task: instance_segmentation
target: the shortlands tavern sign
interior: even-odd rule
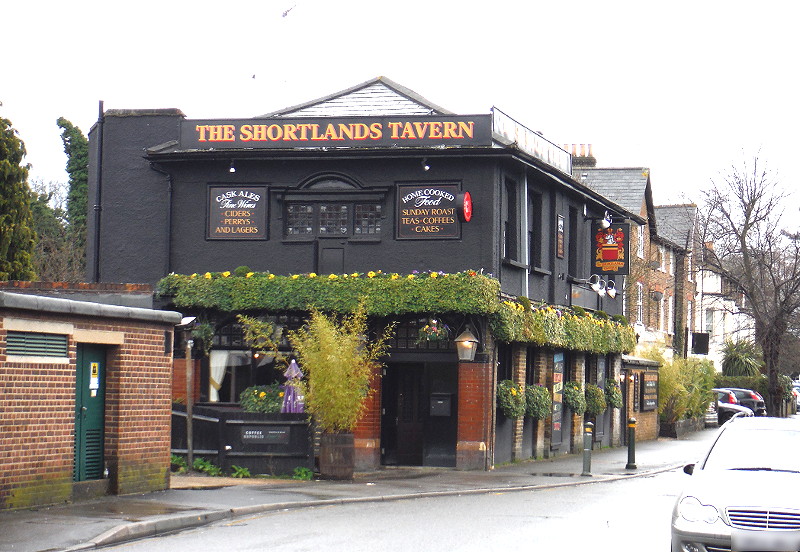
[[[438,116],[284,118],[220,120],[184,120],[181,125],[180,148],[185,149],[226,149],[241,148],[264,149],[272,148],[381,147],[449,145],[458,146],[490,146],[492,142],[492,115],[452,116],[442,115]]]

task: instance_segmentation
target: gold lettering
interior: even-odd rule
[[[374,140],[381,140],[383,132],[381,123],[373,123],[370,127],[370,138]]]
[[[196,131],[199,132],[198,142],[203,142],[207,141],[205,136],[206,130],[208,130],[209,126],[207,125],[196,125]]]
[[[442,126],[442,122],[430,122],[430,129],[429,138],[436,139],[442,138],[441,128]]]
[[[399,122],[391,122],[387,123],[391,130],[391,138],[394,139],[399,139],[399,137],[398,132],[403,123]]]
[[[267,129],[267,136],[269,140],[274,141],[280,140],[283,134],[282,126],[274,124],[269,126]]]
[[[443,138],[447,139],[458,138],[456,127],[456,123],[451,121],[443,122],[444,131]]]
[[[259,141],[267,141],[267,125],[255,125],[253,131],[254,129],[254,140]]]
[[[458,122],[459,132],[458,137],[463,138],[465,133],[469,138],[473,138],[474,134],[474,121],[469,121],[465,122]]]
[[[253,139],[252,129],[252,125],[242,125],[240,129],[240,140],[247,142]]]
[[[298,139],[296,134],[297,126],[293,124],[285,124],[284,127],[284,140],[287,141],[291,140],[296,142]]]

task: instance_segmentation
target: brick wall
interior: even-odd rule
[[[78,343],[96,343],[106,347],[106,400],[104,447],[112,492],[122,494],[160,490],[168,487],[170,446],[171,381],[172,356],[165,348],[165,332],[171,332],[173,325],[147,321],[119,320],[0,309],[0,413],[0,509],[29,507],[72,500],[73,480],[76,351]],[[38,357],[32,362],[9,361],[6,351],[7,322],[11,318],[23,324],[53,324],[70,329],[68,362],[39,361]]]
[[[493,404],[492,367],[489,362],[459,362],[458,391],[458,418],[456,460],[456,467],[460,469],[485,469],[490,452],[489,426],[494,423],[491,415],[494,410]]]
[[[381,368],[376,366],[370,381],[370,392],[366,399],[363,412],[354,431],[355,457],[355,471],[366,471],[379,469],[381,459],[380,447],[381,429],[381,397],[382,387]]]

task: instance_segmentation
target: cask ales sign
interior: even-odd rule
[[[208,222],[207,235],[208,239],[267,239],[267,199],[266,186],[210,186],[208,200]]]
[[[462,194],[456,184],[422,184],[420,185],[399,185],[397,203],[397,239],[456,239],[461,237],[461,224],[459,220],[459,210],[463,210],[463,200],[459,200]],[[471,201],[469,210],[471,218]]]

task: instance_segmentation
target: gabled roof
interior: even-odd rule
[[[641,211],[642,203],[646,202],[648,222],[652,231],[655,231],[655,222],[649,168],[640,167],[636,168],[581,168],[574,177],[582,183],[594,191],[622,207],[631,213],[638,215]]]
[[[671,205],[656,206],[654,209],[658,224],[659,235],[663,238],[669,241],[678,247],[690,252],[693,248],[695,237],[695,229],[697,213],[697,206],[693,204],[677,204]]]
[[[330,117],[357,116],[432,115],[436,114],[449,115],[453,113],[429,101],[411,90],[400,85],[385,77],[380,76],[347,89],[313,100],[263,115],[262,117]]]

